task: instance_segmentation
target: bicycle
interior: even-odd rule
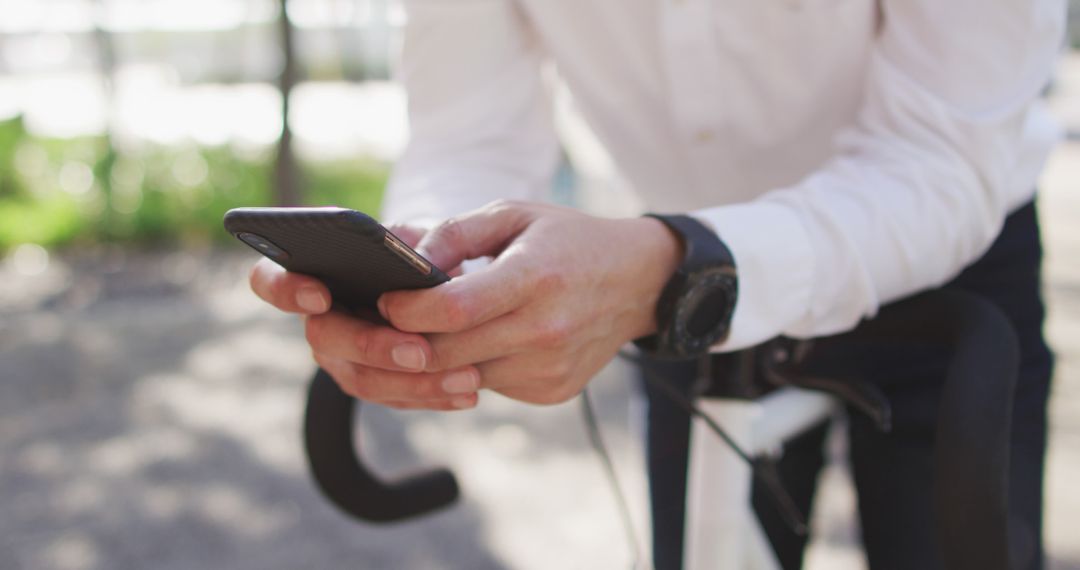
[[[867,339],[930,342],[952,350],[938,408],[933,492],[939,541],[947,568],[1007,569],[1009,564],[1007,530],[1007,480],[1012,401],[1019,359],[1017,338],[1007,318],[994,305],[974,295],[938,289],[890,305],[849,333],[803,342],[780,338],[751,353],[765,381],[753,384],[745,377],[718,386],[704,365],[694,392],[688,395],[669,390],[669,396],[694,415],[688,484],[684,566],[691,569],[780,568],[779,563],[752,509],[749,498],[753,479],[760,478],[793,531],[806,532],[806,523],[779,482],[772,463],[783,444],[834,415],[843,401],[870,417],[880,429],[891,429],[889,401],[826,355],[845,354]],[[305,420],[305,444],[312,476],[328,499],[353,517],[374,522],[389,522],[419,516],[452,504],[460,494],[453,474],[441,468],[396,481],[382,482],[366,468],[355,448],[353,423],[360,406],[320,370],[310,383]],[[603,457],[619,497],[618,484],[603,447],[586,397],[583,401],[595,445]]]

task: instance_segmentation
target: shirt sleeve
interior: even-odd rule
[[[883,24],[871,55],[862,104],[855,124],[837,139],[837,154],[820,169],[792,187],[774,190],[751,202],[702,210],[694,214],[712,225],[733,252],[739,272],[740,290],[729,338],[716,350],[735,350],[783,334],[804,338],[848,331],[863,318],[874,315],[880,305],[947,282],[988,248],[1014,204],[1016,171],[1028,112],[1048,81],[1064,34],[1065,8],[1063,0],[1002,0],[990,3],[973,0],[883,0]]]
[[[392,221],[440,220],[483,205],[498,198],[530,200],[545,200],[557,162],[558,146],[552,122],[549,93],[541,72],[543,54],[537,39],[516,5],[508,0],[406,0],[405,7],[408,19],[398,73],[407,93],[410,140],[391,177],[383,204],[383,218]]]

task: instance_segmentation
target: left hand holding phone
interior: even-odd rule
[[[475,367],[469,366],[438,372],[424,372],[433,357],[432,347],[424,335],[405,332],[331,310],[331,294],[324,284],[310,276],[289,272],[269,259],[261,258],[250,273],[251,288],[260,298],[283,311],[304,315],[305,333],[317,363],[331,375],[345,392],[357,398],[399,409],[461,410],[475,407],[481,377]],[[423,231],[413,227],[395,226],[390,229],[401,239],[413,247],[423,235]]]

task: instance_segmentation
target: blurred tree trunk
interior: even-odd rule
[[[274,187],[276,204],[283,206],[293,206],[302,204],[301,187],[301,176],[293,145],[293,135],[289,122],[290,107],[292,91],[298,80],[298,73],[294,43],[294,30],[287,12],[287,0],[279,0],[280,12],[278,23],[278,32],[283,58],[283,65],[278,81],[278,85],[282,100],[282,131],[278,144],[274,172]]]
[[[114,143],[114,134],[118,121],[118,110],[116,100],[116,74],[118,63],[117,51],[112,32],[104,26],[107,9],[107,0],[97,0],[93,34],[94,42],[97,53],[97,59],[105,97],[105,127],[103,156],[94,166],[94,175],[102,191],[105,205],[97,221],[99,233],[104,236],[113,236],[116,228],[113,222],[113,208],[112,173],[118,157],[117,149]]]

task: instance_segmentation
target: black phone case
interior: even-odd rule
[[[257,234],[287,253],[279,258],[267,256],[288,270],[318,278],[329,288],[335,304],[347,310],[375,309],[375,303],[382,293],[394,290],[428,288],[450,280],[446,274],[429,262],[431,270],[427,275],[385,244],[386,236],[390,232],[374,219],[358,211],[339,208],[239,208],[228,211],[224,219],[225,229],[235,236],[244,233]]]

